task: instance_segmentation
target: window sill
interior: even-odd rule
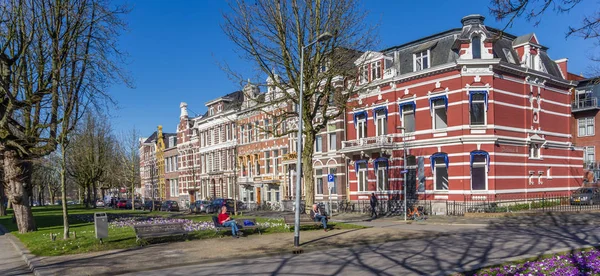
[[[433,137],[444,137],[448,135],[445,129],[443,130],[434,130]]]
[[[543,161],[544,159],[540,157],[534,158],[536,157],[529,157],[529,160],[536,160]]]
[[[449,190],[435,190],[432,192],[436,193],[440,193],[445,194],[449,193]]]

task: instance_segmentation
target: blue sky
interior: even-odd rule
[[[112,87],[110,92],[118,103],[118,108],[111,111],[113,128],[118,132],[128,131],[135,127],[144,136],[149,136],[160,123],[165,132],[175,132],[179,119],[179,104],[183,101],[187,102],[191,115],[202,114],[206,111],[204,103],[210,100],[239,89],[240,85],[231,80],[218,64],[227,63],[233,68],[249,72],[253,65],[238,57],[235,47],[222,32],[220,25],[222,21],[222,12],[227,12],[228,6],[224,1],[144,0],[130,1],[133,9],[126,19],[129,24],[128,30],[120,37],[120,47],[129,54],[128,64],[124,66],[130,73],[135,85],[133,89],[118,85]],[[465,15],[479,13],[486,17],[486,25],[498,28],[504,27],[506,22],[498,22],[489,14],[488,1],[482,0],[426,1],[399,1],[369,0],[362,5],[369,11],[368,20],[378,25],[380,43],[376,50],[408,42],[449,29],[461,27],[460,19]],[[533,23],[518,19],[507,32],[517,35],[535,32],[541,44],[550,48],[548,52],[552,59],[569,58],[569,71],[577,74],[586,73],[592,63],[588,58],[594,47],[593,42],[574,37],[565,39],[566,26],[578,24],[584,14],[598,9],[596,0],[586,0],[568,14],[557,15],[550,10],[536,28]]]

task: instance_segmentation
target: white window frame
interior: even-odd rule
[[[438,130],[436,131],[445,130],[448,128],[448,111],[446,107],[445,102],[441,99],[439,99],[434,101],[431,105],[432,111],[431,116],[432,114],[432,122],[433,130]],[[446,127],[438,127],[436,123],[436,110],[439,109],[443,109],[446,113]],[[439,103],[440,102],[443,104],[439,105],[435,103]]]
[[[270,151],[265,151],[265,174],[270,174],[271,172],[270,168],[271,162],[271,158]]]
[[[369,69],[370,69],[368,64],[366,64],[361,67],[360,78],[359,84],[365,84],[369,82]]]
[[[382,136],[387,135],[388,131],[387,130],[387,119],[385,115],[385,111],[378,111],[376,117],[377,117],[375,121],[376,135],[377,136]],[[383,131],[381,131],[380,126],[379,128],[380,121],[383,125]]]
[[[317,134],[315,137],[315,144],[314,151],[317,152],[323,152],[323,148],[322,137],[320,134]]]
[[[387,169],[387,165],[386,163],[382,161],[377,161],[379,162],[376,174],[377,187],[376,188],[378,192],[384,192],[389,190],[389,178]],[[383,176],[383,181],[384,182],[380,183],[380,172],[382,172]],[[379,186],[382,185],[384,186]]]
[[[358,165],[359,167],[357,173],[356,171],[357,181],[357,191],[360,192],[367,192],[369,188],[368,181],[368,167],[366,163],[362,163]],[[363,183],[362,187],[361,186],[361,178]]]
[[[595,118],[593,117],[585,117],[583,118],[578,118],[577,121],[578,130],[577,133],[578,137],[583,137],[594,136],[595,134]],[[581,130],[583,127],[583,134],[582,136]]]
[[[358,119],[357,118],[356,130],[356,134],[357,140],[363,138],[367,138],[367,121],[365,117],[363,117]],[[360,134],[365,134],[363,135]]]
[[[445,161],[437,162],[437,159],[443,159],[442,157],[438,157],[434,162],[435,162],[434,167],[433,177],[434,183],[434,190],[437,191],[448,191],[449,189],[449,174],[448,167],[446,167]],[[447,169],[446,170],[446,173],[448,177],[448,185],[447,189],[438,189],[437,186],[437,179],[438,167]]]
[[[502,49],[508,62],[513,64],[517,64],[513,56],[511,50],[507,48],[504,48]]]
[[[315,181],[316,179],[315,188],[315,194],[318,195],[323,195],[325,189],[323,179],[323,170],[321,169],[315,169]],[[321,191],[319,191],[319,186],[321,187]],[[319,171],[321,172],[319,175]]]
[[[416,131],[416,110],[413,109],[413,105],[407,105],[402,108],[402,119],[401,117],[402,122],[402,126],[404,127],[402,130],[403,133],[412,133]],[[406,128],[406,115],[411,114],[412,112],[413,118],[412,116],[414,129],[413,131],[407,131]],[[412,108],[408,111],[405,109],[408,107]]]
[[[487,114],[485,98],[488,95],[485,95],[483,100],[472,100],[470,104],[469,102],[469,120],[470,126],[477,126],[475,127],[486,126],[487,124]],[[483,115],[483,123],[481,124],[473,124],[471,116],[472,116],[473,109],[472,106],[474,104],[480,104],[484,107],[482,107]]]
[[[482,163],[480,160],[479,162],[473,162],[471,166],[471,190],[474,191],[487,191],[488,189],[488,172],[489,174],[487,163],[487,157],[486,159],[484,155],[484,159]],[[485,173],[484,175],[484,179],[485,183],[484,189],[476,189],[478,190],[473,189],[473,169],[475,169],[476,168],[483,168]]]
[[[413,72],[421,71],[427,69],[431,67],[431,58],[430,49],[416,53],[413,54]],[[427,66],[423,66],[423,60],[427,58]],[[421,62],[421,67],[417,66],[417,61],[420,60]]]
[[[334,130],[334,132],[329,132],[328,135],[328,151],[336,151],[337,149],[337,134]],[[332,139],[332,137],[335,137],[335,139]],[[333,141],[334,140],[336,141]]]
[[[587,169],[587,164],[591,163],[596,161],[595,150],[595,146],[587,146],[586,148],[585,146],[583,160],[586,167]],[[593,160],[589,160],[591,155],[592,158],[590,158]]]
[[[372,80],[377,80],[382,78],[381,61],[377,61],[372,63],[371,64],[371,76]]]
[[[273,153],[273,169],[274,175],[278,175],[279,174],[278,159],[279,153],[280,155],[279,150],[274,150]]]
[[[542,145],[539,143],[530,143],[529,146],[529,159],[542,159],[541,154],[541,149]]]

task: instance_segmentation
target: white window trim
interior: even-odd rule
[[[542,160],[541,149],[543,145],[539,143],[530,143],[528,148],[529,152],[529,159],[538,160]],[[535,156],[534,151],[536,151],[537,149],[537,157]],[[537,147],[537,148],[534,147],[538,146]]]
[[[337,142],[338,138],[337,136],[337,132],[333,131],[327,133],[328,147],[328,151],[337,151]],[[335,143],[332,143],[331,135],[335,135],[336,139]]]
[[[472,103],[470,103],[469,104],[469,125],[471,128],[486,127],[487,125],[487,120],[488,118],[487,113],[487,109],[486,105],[485,100],[478,100],[476,101],[472,101]],[[483,120],[483,124],[479,125],[473,125],[471,121],[472,104],[473,103],[482,103],[483,105],[483,116],[484,116]],[[487,97],[489,97],[489,91],[488,91],[486,96]]]
[[[450,179],[448,179],[448,189],[438,189],[437,186],[437,169],[438,167],[442,167],[446,168],[447,173],[449,178],[449,173],[445,163],[443,162],[440,163],[442,164],[438,164],[435,160],[434,168],[433,177],[434,191],[446,192],[449,191],[449,181]]]
[[[404,109],[402,109],[401,118],[402,128],[403,126],[402,133],[404,134],[415,133],[413,132],[417,131],[416,126],[416,110],[407,111]],[[413,115],[413,124],[415,127],[414,131],[410,132],[407,132],[405,126],[406,128],[405,121],[405,115],[412,113]]]
[[[315,142],[314,151],[317,152],[323,152],[323,145],[322,140],[323,140],[321,135],[320,134],[316,134],[318,135],[315,138]],[[317,147],[317,142],[320,138],[320,148]]]
[[[383,75],[382,76],[381,61],[376,61],[372,63],[371,63],[370,67],[371,73],[373,73],[374,70],[376,74],[372,74],[371,74],[372,81],[382,79]],[[379,76],[378,78],[377,76],[377,72]]]
[[[421,71],[427,69],[431,67],[431,58],[430,49],[426,49],[428,50],[416,53],[413,54],[413,72]],[[424,52],[428,53],[426,55],[428,62],[427,66],[417,70],[417,54],[421,54],[424,53]],[[422,63],[422,59],[426,56],[421,55],[419,58],[421,59],[421,65]]]
[[[356,129],[356,134],[357,140],[361,139],[359,133],[364,132],[360,130],[363,128],[366,128],[367,126],[367,122],[366,118],[362,118],[357,120]],[[365,130],[365,136],[361,138],[367,138],[367,134]],[[362,124],[362,128],[360,127]]]
[[[471,178],[470,185],[471,191],[477,192],[480,191],[488,191],[489,187],[488,184],[488,180],[489,170],[487,164],[487,160],[482,161],[484,162],[473,162],[473,164],[471,166]],[[483,166],[485,173],[485,189],[481,190],[474,190],[473,187],[473,176],[472,178],[473,169],[477,164],[478,168],[479,166]]]
[[[376,191],[381,192],[383,192],[388,191],[384,188],[388,188],[389,190],[389,187],[384,187],[386,186],[390,185],[389,184],[389,178],[387,170],[387,166],[383,166],[383,162],[379,161],[382,163],[380,163],[376,172]],[[380,188],[379,177],[379,172],[382,171],[383,171],[384,177],[383,189]],[[387,183],[388,185],[386,185],[386,181]]]
[[[357,172],[356,171],[357,179],[357,191],[360,192],[365,192],[369,191],[368,178],[368,169],[366,165],[366,163],[364,168],[362,168],[359,164],[359,168]],[[360,181],[361,175],[364,175],[364,189],[361,190]]]
[[[322,169],[317,169],[316,168],[314,178],[315,176],[315,195],[323,195],[325,190],[325,184],[323,180],[323,173]],[[323,192],[319,193],[318,185],[320,180]],[[317,173],[318,170],[321,170],[321,174],[320,175],[318,174]]]
[[[379,114],[380,112],[377,112],[377,117],[375,121],[375,125],[376,135],[377,137],[382,136],[384,136],[388,134],[387,127],[387,119],[385,115],[385,112],[381,112],[381,115]],[[379,125],[379,121],[383,121],[384,131],[384,133],[380,133]]]
[[[431,109],[432,125],[432,129],[436,132],[444,132],[447,130],[448,126],[448,111],[445,105],[437,106],[436,105],[434,101],[431,105]],[[446,127],[444,128],[437,128],[436,125],[436,116],[435,112],[437,109],[441,109],[443,108],[446,112]]]
[[[582,118],[578,118],[577,121],[577,133],[578,137],[588,137],[595,136],[595,118],[593,117],[584,117]],[[583,120],[584,134],[585,135],[580,135],[579,129],[581,128],[581,123]],[[588,126],[592,126],[592,132],[588,134]]]

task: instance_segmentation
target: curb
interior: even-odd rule
[[[0,229],[8,239],[9,241],[14,247],[21,256],[33,274],[37,276],[41,276],[44,274],[41,274],[38,267],[41,267],[41,264],[35,255],[31,254],[29,250],[24,246],[21,241],[8,231],[4,226],[0,224]]]

